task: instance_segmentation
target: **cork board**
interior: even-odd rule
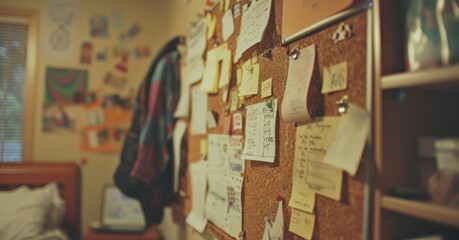
[[[274,164],[254,161],[247,161],[245,167],[243,193],[243,229],[245,233],[245,239],[261,239],[263,234],[265,216],[274,219],[277,209],[276,196],[281,195],[284,200],[284,239],[302,239],[288,231],[291,209],[286,206],[291,196],[293,162],[295,142],[296,124],[283,122],[280,111],[287,78],[288,62],[287,50],[295,48],[301,49],[312,44],[316,44],[316,60],[308,98],[309,109],[313,109],[316,116],[339,116],[334,102],[344,95],[348,95],[351,102],[361,107],[365,108],[366,48],[366,13],[362,13],[344,21],[351,25],[354,35],[349,39],[335,44],[332,38],[332,33],[337,29],[338,23],[316,33],[285,46],[276,46],[276,36],[280,35],[281,29],[283,1],[273,1],[270,18],[262,42],[254,46],[245,52],[239,62],[233,65],[230,92],[236,90],[236,69],[257,50],[260,67],[259,83],[269,78],[273,79],[272,97],[263,99],[258,95],[246,99],[244,105],[247,106],[274,98],[278,98],[278,113],[276,125],[276,155]],[[363,192],[364,178],[362,163],[356,176],[352,177],[344,172],[341,201],[335,201],[317,194],[315,210],[316,218],[313,239],[360,239],[362,231],[363,211]],[[348,86],[346,90],[321,95],[323,68],[342,62],[347,60],[348,68]],[[230,101],[224,103],[221,99],[221,89],[217,94],[209,95],[208,102],[208,109],[218,113],[218,127],[214,129],[209,129],[207,133],[223,133],[223,124],[226,113],[222,110],[230,106]],[[197,162],[200,158],[199,145],[200,139],[207,139],[206,135],[197,136],[188,134],[188,163]],[[234,54],[236,47],[236,40],[240,30],[241,15],[234,20],[235,26],[235,32],[227,42]],[[217,41],[223,43],[221,32],[221,20],[223,13],[218,7],[211,12],[217,19],[217,27],[215,35]],[[206,230],[212,233],[220,239],[233,239],[209,221]],[[187,196],[184,200],[185,212],[189,212],[191,204],[191,190],[190,181],[187,181]],[[268,49],[272,49],[272,59],[264,58],[261,53]],[[213,48],[214,40],[208,40],[208,48]],[[244,130],[237,130],[232,134],[243,135]],[[246,110],[237,110],[243,114],[245,123]],[[242,4],[248,2],[243,0]]]

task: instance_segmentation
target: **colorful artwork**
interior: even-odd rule
[[[106,61],[108,58],[108,47],[104,47],[102,50],[97,52],[96,55],[96,59],[100,61]]]
[[[96,15],[90,18],[90,35],[93,37],[108,37],[109,33],[109,26],[108,19],[106,16],[100,15]]]
[[[120,37],[120,41],[122,41],[133,38],[137,35],[142,31],[142,29],[138,23],[134,23],[125,33],[120,34],[119,39]]]
[[[139,46],[134,49],[133,54],[136,59],[145,58],[149,57],[150,55],[150,50],[149,46]]]
[[[44,132],[74,132],[76,129],[76,122],[75,115],[69,108],[62,105],[57,106],[51,106],[45,107],[43,113],[43,117],[42,128]]]
[[[88,71],[86,70],[71,69],[65,68],[55,68],[49,67],[46,69],[45,84],[45,104],[68,103],[74,103],[74,92],[86,92],[88,84]]]

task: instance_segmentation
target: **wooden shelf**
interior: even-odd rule
[[[409,87],[427,86],[438,85],[444,85],[455,84],[459,85],[459,64],[450,66],[417,71],[400,73],[388,75],[382,77],[382,89],[389,89]]]
[[[387,196],[382,197],[382,208],[411,216],[431,221],[436,222],[454,227],[459,229],[459,209],[444,206],[431,203],[432,202],[409,200],[393,197]]]

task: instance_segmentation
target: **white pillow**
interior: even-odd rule
[[[53,229],[60,226],[64,214],[65,202],[59,196],[57,185],[54,182],[41,188],[31,190],[26,187],[22,186],[12,191],[0,192],[0,239],[23,239],[36,237],[45,230],[49,229]]]
[[[59,193],[58,186],[55,182],[51,182],[42,188],[36,189],[33,191],[42,191],[47,197],[50,204],[50,208],[47,215],[45,224],[44,229],[52,229],[59,228],[62,223],[65,211],[65,201],[61,198]]]
[[[46,217],[50,204],[43,192],[39,191],[33,191],[29,189],[21,189],[14,191],[4,192],[0,194],[0,219],[0,239],[22,239],[31,238],[38,235],[43,229]]]

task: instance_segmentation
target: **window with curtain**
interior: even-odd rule
[[[0,21],[0,162],[14,162],[21,161],[23,157],[23,136],[24,116],[26,68],[27,40],[28,27],[25,23],[6,21]]]

